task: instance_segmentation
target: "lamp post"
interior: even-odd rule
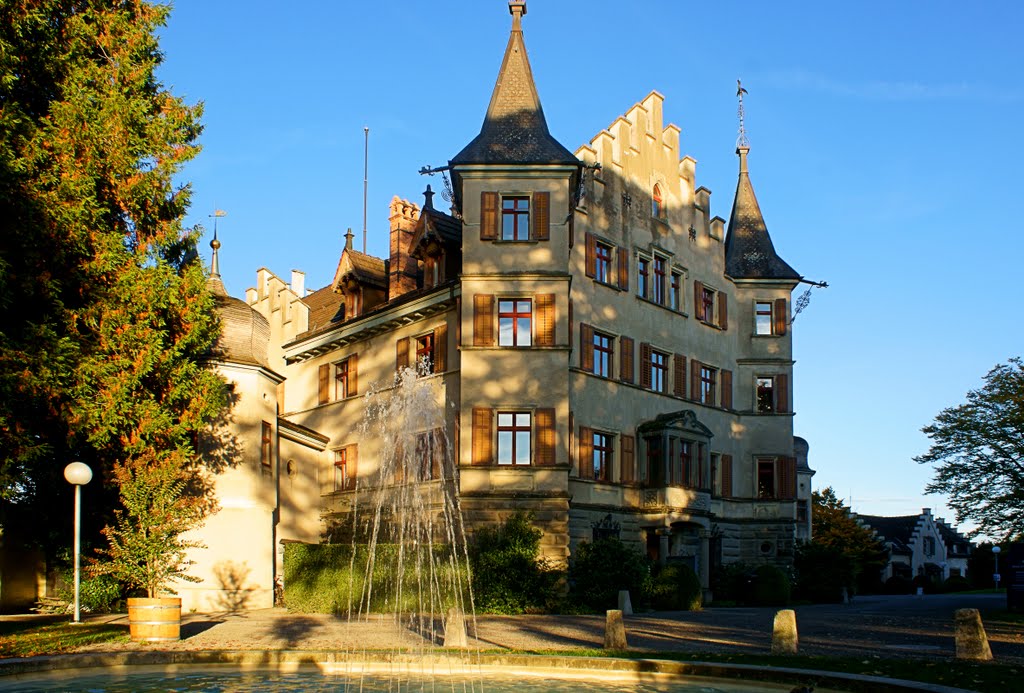
[[[998,591],[999,587],[1000,577],[998,563],[999,555],[1001,552],[1001,547],[997,546],[993,546],[992,551],[994,557],[995,565],[993,579],[994,579],[995,587]]]
[[[65,467],[64,473],[65,479],[75,487],[74,516],[74,580],[75,584],[74,599],[74,623],[80,623],[80,531],[81,486],[90,482],[92,478],[92,469],[87,465],[80,462],[72,462]]]

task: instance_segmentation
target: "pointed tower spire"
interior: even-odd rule
[[[503,164],[563,163],[580,164],[575,156],[549,133],[532,74],[523,37],[522,18],[526,13],[526,0],[509,0],[509,10],[513,18],[510,34],[501,66],[480,134],[450,161],[451,165],[496,163]]]
[[[226,296],[227,293],[223,283],[219,268],[219,251],[221,244],[218,238],[217,223],[218,218],[226,216],[226,212],[222,210],[216,210],[210,216],[214,218],[214,234],[210,244],[212,252],[210,275],[207,280],[207,287],[214,295]]]
[[[738,113],[740,125],[736,151],[739,158],[739,177],[732,211],[730,216],[725,243],[725,274],[735,279],[783,279],[798,280],[802,277],[776,253],[756,198],[749,175],[747,158],[750,148],[744,125],[743,95],[748,93],[737,80]]]

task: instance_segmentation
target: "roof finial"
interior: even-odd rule
[[[218,239],[217,226],[217,220],[227,215],[226,211],[219,209],[215,209],[213,213],[208,216],[214,219],[214,234],[210,244],[213,251],[211,263],[211,277],[220,278],[219,265],[219,249],[222,245]]]
[[[739,132],[737,142],[737,148],[744,147],[749,147],[749,141],[746,134],[744,121],[745,115],[743,100],[743,95],[748,93],[746,89],[742,87],[741,82],[738,78],[737,81],[738,113],[739,123]]]
[[[509,10],[513,17],[512,32],[522,32],[521,19],[527,13],[526,2],[525,0],[509,0]]]
[[[352,231],[351,227],[349,227],[345,235],[346,240],[345,247],[346,250],[353,250],[353,239],[354,235]]]
[[[431,188],[430,184],[428,184],[424,193],[425,200],[423,210],[434,210],[432,200],[434,193]]]

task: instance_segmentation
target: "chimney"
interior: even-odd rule
[[[305,291],[304,282],[305,276],[304,272],[297,270],[291,270],[291,281],[290,288],[299,298],[303,298],[305,295]]]
[[[413,203],[395,196],[391,201],[389,221],[390,225],[390,248],[388,286],[388,300],[393,300],[402,295],[417,288],[419,271],[418,261],[409,255],[415,227],[419,217],[419,208]]]

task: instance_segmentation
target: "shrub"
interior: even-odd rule
[[[784,572],[774,565],[766,564],[758,567],[755,572],[755,577],[751,599],[751,603],[756,606],[782,606],[789,603],[791,594],[791,587],[789,578]]]
[[[698,576],[689,566],[680,564],[670,564],[660,568],[651,581],[650,596],[650,601],[652,608],[660,610],[700,610],[703,603],[703,591]]]
[[[933,594],[937,592],[939,587],[938,582],[935,578],[927,575],[918,575],[913,578],[912,582],[913,592],[919,587],[922,588],[925,594]]]
[[[914,591],[911,579],[898,575],[894,575],[886,580],[884,584],[884,590],[886,594],[891,594],[895,595],[902,594],[908,594]]]
[[[546,609],[548,603],[557,593],[556,585],[561,576],[559,572],[551,569],[540,556],[540,542],[543,532],[532,525],[533,515],[517,512],[499,525],[481,528],[475,534],[470,549],[470,562],[472,567],[474,600],[477,611],[488,613],[515,614]]]
[[[592,543],[584,542],[580,543],[571,559],[570,576],[572,597],[576,602],[593,610],[600,611],[617,607],[619,591],[625,589],[630,591],[631,598],[643,599],[649,592],[650,578],[650,568],[647,559],[636,549],[628,546],[616,538],[605,538]]]
[[[959,592],[971,589],[970,581],[966,577],[960,576],[951,576],[942,583],[941,587],[941,591],[946,592]]]
[[[80,584],[80,607],[83,612],[92,613],[108,613],[114,611],[119,602],[124,596],[123,586],[114,578],[106,574],[94,575],[87,571],[83,571]],[[74,597],[74,577],[73,570],[61,571],[56,597],[61,604],[60,611],[69,612],[73,611]]]
[[[724,602],[728,603],[739,604],[745,603],[749,600],[755,576],[755,567],[740,561],[719,566],[711,574],[711,584],[715,604],[720,605]]]
[[[842,601],[844,588],[851,592],[855,578],[855,570],[851,559],[839,549],[811,542],[798,547],[795,558],[796,581],[795,592],[798,598],[821,603],[837,603]]]

